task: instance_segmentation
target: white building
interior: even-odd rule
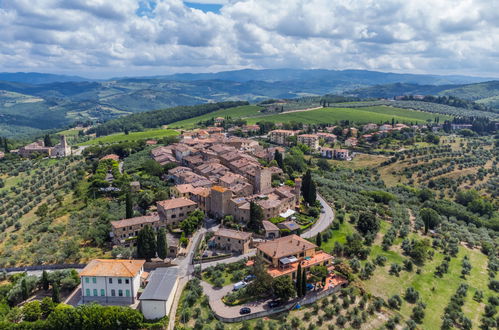
[[[80,274],[82,288],[81,289],[83,303],[94,302],[105,304],[127,305],[135,303],[141,283],[141,277],[144,273],[143,268],[145,261],[141,260],[94,259],[84,268]]]
[[[162,268],[158,268],[152,272],[148,279],[147,285],[140,297],[140,308],[145,318],[149,320],[158,319],[164,317],[165,315],[169,315],[178,285],[178,268],[174,267],[170,267],[168,268],[164,267]]]

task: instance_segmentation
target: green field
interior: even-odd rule
[[[371,122],[376,123],[389,122],[394,118],[396,122],[405,123],[424,123],[428,119],[432,120],[438,116],[442,122],[447,119],[451,119],[450,116],[419,111],[383,106],[372,106],[374,107],[352,108],[325,108],[316,110],[287,113],[249,118],[247,123],[252,124],[262,120],[274,122],[289,122],[294,121],[306,124],[323,123],[333,123],[342,120],[349,120],[358,123],[367,123]]]
[[[61,131],[56,134],[60,135],[64,135],[68,137],[71,136],[77,136],[82,129],[66,129],[68,130]]]
[[[174,136],[180,134],[177,131],[169,129],[156,129],[140,132],[132,132],[127,135],[123,133],[114,134],[97,138],[89,141],[83,142],[77,145],[88,145],[107,144],[123,142],[130,141],[136,141],[148,139],[157,139],[162,138],[168,136]]]
[[[170,127],[175,128],[194,128],[198,122],[208,120],[212,118],[219,117],[225,117],[229,116],[233,119],[243,118],[257,116],[260,114],[260,110],[264,108],[252,105],[243,106],[225,109],[212,112],[207,114],[192,118],[180,121],[174,123],[169,125]]]

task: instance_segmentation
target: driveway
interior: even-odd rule
[[[324,213],[321,213],[316,223],[307,231],[302,234],[301,233],[301,237],[306,238],[311,238],[315,236],[319,233],[327,229],[332,223],[334,219],[334,211],[324,199],[317,193],[317,198],[321,204],[324,210]]]
[[[201,281],[201,285],[205,294],[209,297],[209,303],[211,308],[218,316],[226,318],[232,318],[240,316],[239,311],[242,307],[249,307],[251,310],[251,314],[267,310],[269,309],[267,303],[273,299],[264,299],[249,303],[241,305],[233,306],[229,306],[225,305],[221,299],[232,290],[233,284],[220,288],[215,288],[210,284],[204,281]]]
[[[203,270],[211,266],[215,266],[218,264],[227,264],[236,262],[253,256],[256,254],[256,250],[254,249],[246,254],[244,254],[232,257],[204,263],[200,264]]]

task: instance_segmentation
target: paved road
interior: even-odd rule
[[[320,202],[324,209],[324,213],[321,213],[319,218],[315,224],[307,231],[300,235],[304,238],[311,238],[315,236],[319,233],[327,229],[332,223],[334,219],[334,211],[326,201],[319,195],[317,195],[317,198]]]
[[[256,250],[253,250],[248,253],[228,258],[218,260],[210,262],[202,263],[202,269],[205,269],[211,266],[215,266],[218,264],[224,264],[233,263],[241,260],[247,258],[254,256],[256,254]]]

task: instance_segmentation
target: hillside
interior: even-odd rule
[[[211,102],[241,100],[256,102],[270,98],[277,99],[340,93],[350,90],[356,90],[363,96],[375,95],[383,97],[396,91],[410,90],[414,93],[434,93],[452,88],[467,83],[480,82],[486,79],[470,77],[399,74],[359,70],[303,70],[280,69],[276,70],[243,70],[204,74],[179,74],[167,76],[136,78],[117,78],[105,81],[93,81],[78,77],[33,73],[0,73],[0,136],[15,137],[36,133],[43,130],[63,127],[75,122],[97,121],[102,122],[128,114],[185,105],[192,105]],[[379,94],[369,90],[363,91],[358,89],[381,84],[396,84]],[[381,87],[373,87],[375,92]]]

